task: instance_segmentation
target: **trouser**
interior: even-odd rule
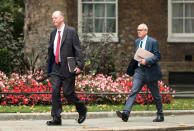
[[[60,76],[56,75],[51,75],[51,79],[52,95],[52,106],[51,115],[55,121],[56,120],[61,119],[61,115],[60,115],[62,111],[61,94],[60,96],[61,88],[62,87],[64,96],[67,100],[69,102],[73,103],[76,107],[77,112],[81,115],[86,113],[86,109],[85,105],[77,96],[75,92],[75,76],[73,76],[69,78],[61,78]]]
[[[151,93],[154,99],[156,105],[157,111],[157,115],[159,115],[163,116],[162,103],[162,102],[158,86],[158,81],[146,82],[145,77],[145,71],[140,68],[137,68],[135,71],[135,73],[133,77],[133,84],[130,95],[129,96],[125,105],[123,112],[128,115],[130,114],[132,107],[133,104],[137,95],[141,90],[144,85],[147,84],[147,86]]]

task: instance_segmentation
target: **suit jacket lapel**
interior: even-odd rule
[[[140,41],[140,37],[137,41],[136,46],[136,51],[139,47]]]
[[[63,32],[63,34],[61,43],[61,47],[63,45],[67,35],[68,29],[67,31],[67,26],[66,24]]]
[[[51,43],[51,47],[53,47],[56,34],[57,30],[56,28],[53,33],[51,35],[51,42],[50,40]]]
[[[146,44],[145,49],[149,51],[149,47],[150,45],[149,42],[150,44],[150,39],[148,35],[146,42]]]
[[[148,35],[146,42],[146,44],[145,49],[149,51],[150,43],[150,37]],[[136,51],[139,47],[140,41],[140,37],[137,41],[136,46]]]

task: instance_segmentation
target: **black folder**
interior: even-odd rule
[[[74,70],[76,67],[76,62],[75,57],[67,57],[67,61],[69,70],[69,72],[74,73],[75,73]]]

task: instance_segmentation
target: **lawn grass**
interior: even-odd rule
[[[46,105],[32,106],[28,106],[22,105],[24,106],[0,106],[0,113],[24,113],[45,112],[50,112],[51,110],[51,105]],[[182,99],[178,99],[176,98],[175,100],[174,98],[170,104],[163,104],[163,109],[166,110],[194,110],[194,98],[192,99],[193,98]],[[95,112],[106,111],[110,111],[123,110],[124,106],[123,104],[121,105],[117,105],[104,104],[100,105],[87,105],[89,113],[90,112]],[[147,110],[147,105],[145,105],[135,104],[132,109],[134,111],[142,111]],[[75,106],[69,105],[64,105],[63,108],[63,112],[74,112],[76,111]],[[155,105],[149,105],[149,110],[156,110]]]

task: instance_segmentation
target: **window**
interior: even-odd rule
[[[104,34],[111,34],[113,42],[114,41],[118,41],[118,36],[117,38],[118,32],[118,28],[117,30],[118,24],[118,20],[117,11],[118,1],[116,0],[78,0],[78,21],[79,29],[78,27],[79,33],[84,34],[95,35],[96,37],[97,38],[92,40],[97,41],[98,41],[98,37],[100,37]]]
[[[194,42],[194,0],[169,0],[168,3],[168,42]]]
[[[194,85],[194,72],[169,72],[169,84],[174,85]]]

